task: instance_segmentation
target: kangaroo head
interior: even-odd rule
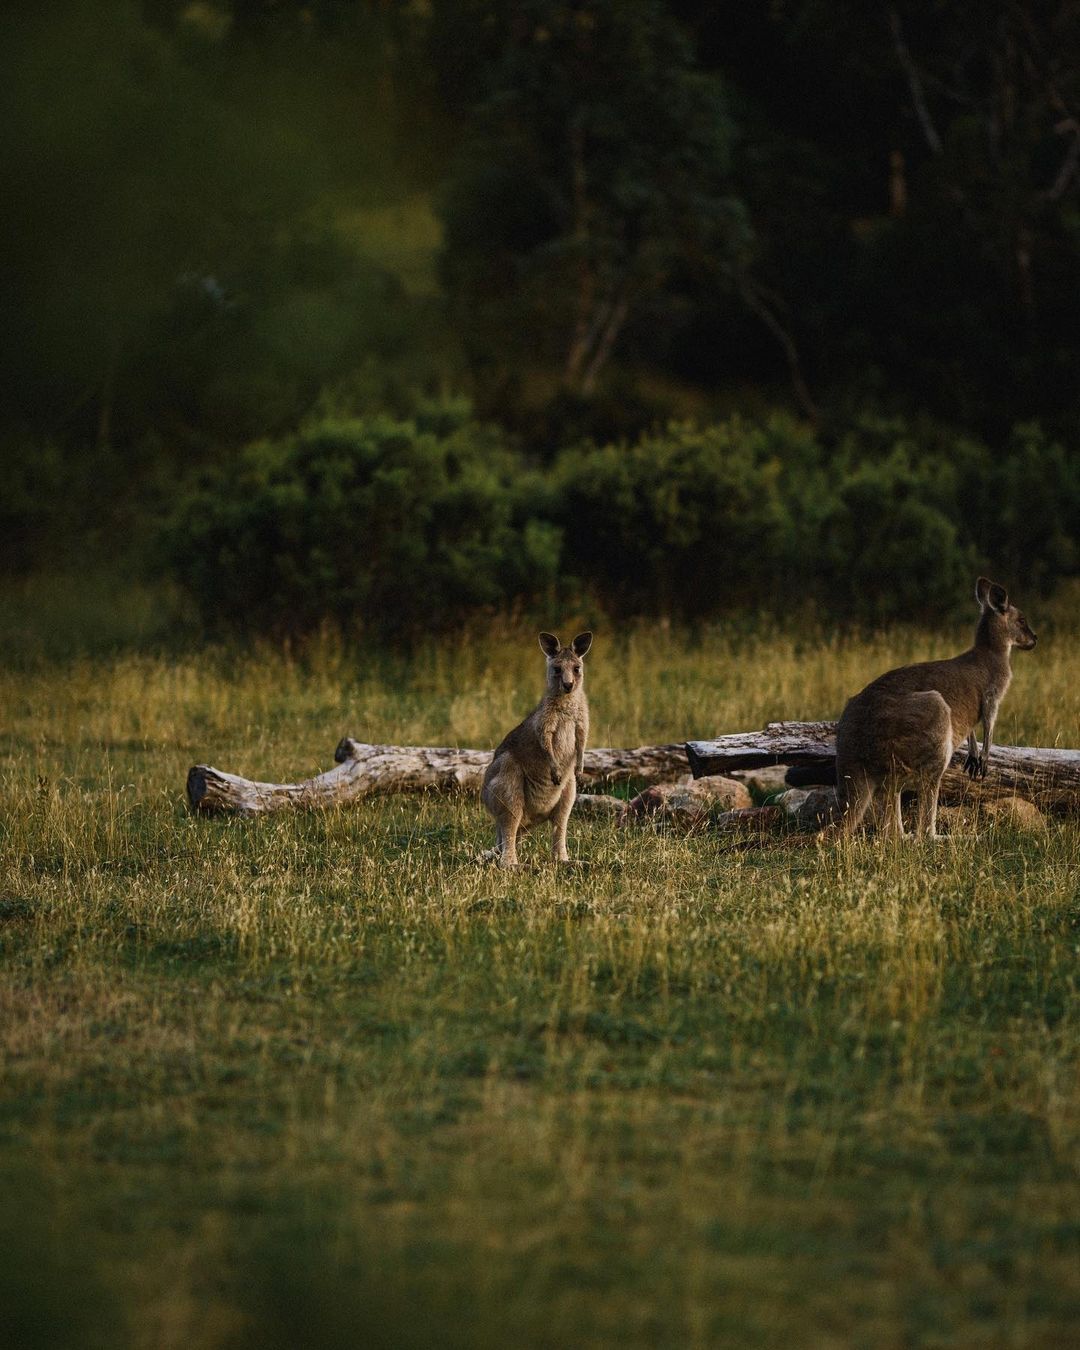
[[[592,632],[584,632],[575,637],[569,646],[562,646],[558,637],[551,633],[543,632],[539,635],[540,645],[546,656],[547,687],[549,692],[556,694],[567,694],[582,686],[584,673],[582,659],[592,645]]]
[[[1037,638],[1024,616],[1010,601],[1006,589],[984,577],[979,577],[976,584],[976,598],[982,611],[979,630],[994,646],[1008,648],[1014,646],[1028,651],[1036,646]]]

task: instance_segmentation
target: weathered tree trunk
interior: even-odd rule
[[[334,754],[338,766],[313,778],[294,784],[275,784],[253,781],[203,765],[192,767],[187,778],[187,795],[191,808],[199,813],[252,815],[291,809],[316,809],[347,804],[370,795],[422,791],[477,791],[492,756],[488,750],[374,745],[343,738]],[[682,745],[663,745],[624,750],[602,748],[586,751],[582,781],[586,784],[632,780],[646,784],[671,781],[687,773],[686,751]]]
[[[829,766],[835,763],[835,722],[774,722],[767,725],[763,731],[734,733],[709,741],[689,741],[685,747],[693,777],[725,775],[734,770],[756,768],[772,765],[816,765]]]
[[[335,751],[336,767],[311,779],[289,785],[257,782],[201,765],[190,769],[186,789],[191,808],[198,813],[252,815],[291,809],[317,809],[350,803],[371,795],[424,791],[477,791],[491,756],[490,750],[372,745],[346,738]],[[586,786],[630,780],[646,785],[675,781],[687,771],[687,760],[695,777],[730,774],[733,770],[776,764],[817,768],[823,783],[835,777],[835,722],[782,723],[772,723],[760,732],[737,733],[712,740],[620,750],[603,748],[587,751],[582,781]],[[1080,750],[1001,746],[991,749],[987,779],[972,781],[963,770],[966,751],[957,751],[942,783],[941,800],[945,805],[1018,794],[1053,814],[1080,813]]]
[[[957,751],[942,781],[941,800],[946,805],[1010,795],[1021,796],[1054,815],[1080,812],[1080,749],[996,746],[991,748],[987,778],[972,781],[964,771],[966,749]],[[738,733],[713,740],[687,742],[686,751],[694,777],[727,774],[734,770],[775,764],[817,766],[822,769],[822,782],[835,778],[835,722],[781,723],[770,723],[759,733]]]

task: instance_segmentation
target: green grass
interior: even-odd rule
[[[194,821],[181,801],[185,770],[195,761],[278,780],[328,767],[337,738],[490,745],[535,700],[542,661],[532,633],[508,630],[441,643],[406,659],[323,640],[300,650],[85,657],[0,672],[0,1182],[0,1320],[12,1345],[185,1346],[1064,1346],[1080,1337],[1080,1005],[1080,825],[1056,821],[1042,838],[1002,832],[926,846],[730,853],[710,837],[683,838],[571,820],[571,849],[584,865],[556,873],[539,838],[525,841],[529,865],[513,876],[474,864],[492,831],[475,799],[382,799],[336,814],[245,822]],[[614,638],[601,630],[589,661],[595,744],[631,744],[754,727],[773,717],[834,716],[846,695],[893,661],[954,650],[963,636],[898,632],[864,640],[719,629],[692,638],[641,628]],[[1065,606],[1033,655],[1021,654],[999,726],[1001,741],[1080,744],[1080,668]]]

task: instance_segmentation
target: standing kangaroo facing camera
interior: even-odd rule
[[[496,856],[501,867],[517,866],[517,838],[519,830],[549,819],[553,825],[552,845],[554,861],[569,862],[566,841],[567,822],[576,797],[576,774],[581,772],[589,725],[588,705],[584,689],[583,658],[592,645],[592,632],[581,633],[565,648],[554,634],[542,632],[538,638],[546,659],[546,692],[534,711],[501,741],[484,776],[480,797],[497,824]]]
[[[838,831],[850,835],[857,829],[876,795],[885,793],[885,829],[902,837],[900,798],[902,788],[914,788],[918,794],[917,833],[935,836],[940,781],[956,747],[967,739],[966,771],[973,777],[985,777],[997,712],[1011,680],[1011,648],[1034,649],[1037,639],[1022,613],[1011,603],[1003,587],[983,577],[977,579],[975,595],[981,611],[972,648],[953,658],[904,666],[881,675],[847,703],[837,727],[837,790],[844,814]],[[983,726],[982,748],[978,753],[974,728],[981,719]]]

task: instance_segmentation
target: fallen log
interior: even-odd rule
[[[201,814],[253,815],[292,809],[322,809],[347,804],[371,795],[425,791],[478,791],[492,754],[491,750],[375,745],[344,738],[335,750],[336,767],[309,779],[288,785],[254,781],[201,764],[190,768],[187,779],[187,799],[192,810]],[[587,749],[581,781],[585,786],[631,780],[645,785],[673,781],[687,773],[686,751],[681,744],[622,749]]]
[[[691,741],[686,743],[686,752],[693,777],[726,775],[735,770],[757,768],[769,765],[816,765],[829,766],[835,763],[835,722],[772,722],[761,731],[734,733],[709,741]]]
[[[964,770],[966,748],[956,751],[941,783],[941,802],[952,805],[1018,795],[1051,814],[1068,814],[1080,811],[1080,750],[1057,748],[994,746],[990,753],[986,779],[971,780]],[[737,733],[712,740],[687,742],[686,751],[694,778],[775,764],[820,767],[822,782],[835,782],[835,722],[781,722],[769,724],[758,733]]]
[[[356,801],[370,795],[426,791],[477,791],[491,756],[490,750],[372,745],[345,738],[335,750],[336,767],[299,783],[279,784],[254,781],[204,765],[193,766],[187,777],[187,797],[192,810],[202,814],[253,815],[291,809],[323,809]],[[776,764],[801,767],[824,782],[835,781],[835,724],[830,722],[780,722],[755,733],[738,733],[713,740],[621,750],[601,748],[586,752],[582,784],[588,786],[631,780],[644,786],[675,781],[690,768],[695,778]],[[1019,794],[1053,815],[1080,812],[1080,750],[1002,746],[992,748],[987,779],[971,781],[962,768],[967,752],[958,750],[942,782],[942,804],[958,804]]]

